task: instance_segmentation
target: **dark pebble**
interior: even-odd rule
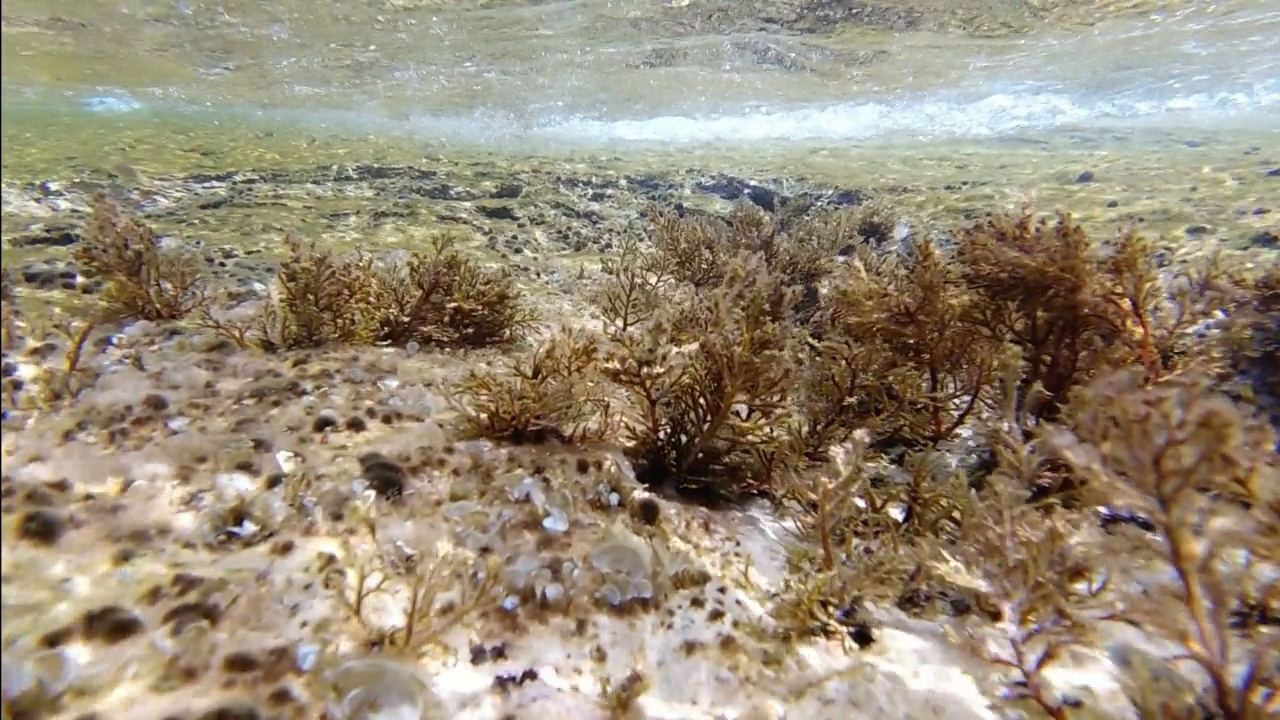
[[[1080,183],[1092,183],[1095,179],[1095,175],[1093,171],[1084,171],[1077,176],[1075,182]]]
[[[1249,237],[1248,242],[1249,247],[1257,249],[1274,249],[1280,246],[1280,234],[1270,231],[1263,230],[1256,233]]]
[[[43,290],[51,290],[57,288],[65,280],[58,269],[40,265],[22,268],[19,272],[19,277],[24,284]]]
[[[508,183],[500,186],[490,193],[490,197],[494,199],[514,199],[519,198],[523,194],[524,188],[522,185],[515,183]]]
[[[1271,177],[1280,177],[1280,168],[1274,168],[1266,171],[1266,176]]]
[[[338,426],[339,422],[338,418],[329,413],[322,413],[312,422],[312,431],[318,433],[322,433],[332,429]]]
[[[661,515],[661,506],[656,499],[649,497],[645,497],[640,499],[635,508],[635,514],[645,525],[652,526],[657,524]]]
[[[219,707],[205,712],[198,716],[198,720],[259,720],[263,715],[253,706],[241,704],[233,704]]]
[[[1106,206],[1108,208],[1115,208],[1119,206],[1119,202],[1115,199],[1107,201]]]
[[[752,187],[747,190],[747,196],[750,201],[767,212],[773,213],[777,211],[778,200],[778,196],[776,192],[770,189],[761,187]]]
[[[16,236],[12,241],[15,246],[20,247],[66,247],[76,244],[81,240],[79,234],[70,230],[53,229],[32,234]]]
[[[81,630],[86,639],[107,644],[115,644],[140,633],[146,628],[136,613],[117,605],[110,605],[86,612],[81,619]]]
[[[401,496],[406,484],[407,474],[401,466],[380,453],[368,453],[357,458],[362,470],[362,476],[379,497],[386,499],[394,499]]]
[[[66,521],[57,513],[51,510],[43,509],[35,509],[26,513],[19,523],[18,532],[19,537],[37,544],[49,546],[56,544],[66,532]]]
[[[256,672],[262,667],[262,663],[260,659],[252,653],[243,651],[238,651],[227,654],[223,659],[222,666],[224,671],[231,674],[242,674]]]
[[[482,205],[475,205],[476,210],[482,215],[488,218],[496,220],[510,220],[512,221],[520,219],[520,215],[516,209],[508,205]]]
[[[875,640],[871,627],[866,622],[857,622],[847,630],[849,637],[860,649],[864,649],[871,645]]]

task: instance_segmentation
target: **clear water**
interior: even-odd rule
[[[951,178],[939,164],[912,166],[912,157],[964,155],[966,179],[1004,177],[1010,197],[1036,196],[1043,186],[1107,163],[1125,185],[1108,189],[1108,199],[1126,191],[1145,201],[1182,202],[1189,172],[1225,173],[1236,181],[1194,183],[1201,191],[1224,188],[1220,201],[1196,208],[1223,222],[1265,227],[1270,217],[1241,216],[1278,189],[1263,178],[1280,136],[1280,0],[879,0],[488,0],[361,0],[320,4],[301,0],[5,0],[3,45],[4,169],[10,176],[55,175],[60,161],[82,168],[128,164],[155,172],[192,166],[159,152],[176,126],[227,131],[228,147],[201,150],[201,167],[220,157],[244,159],[245,128],[337,138],[353,162],[392,141],[420,158],[423,152],[631,158],[637,163],[694,161],[792,174],[831,174],[873,158],[894,184],[909,181],[914,168],[942,184]],[[1036,144],[1039,154],[1010,169],[1010,142]],[[291,151],[263,141],[262,155],[276,163]],[[1155,186],[1158,171],[1176,167],[1176,181]],[[104,133],[128,139],[117,144],[99,142]]]
[[[301,122],[342,123],[460,142],[538,141],[605,145],[873,140],[898,137],[982,137],[1067,126],[1118,125],[1222,127],[1280,123],[1280,4],[1273,0],[1180,3],[1177,11],[1160,7],[1052,13],[1005,25],[1020,32],[984,40],[947,27],[965,24],[938,10],[917,23],[926,29],[908,32],[816,22],[821,32],[800,35],[755,19],[722,19],[737,3],[588,0],[553,2],[349,2],[318,5],[293,1],[41,2],[21,0],[5,3],[4,104],[118,113],[149,110],[206,115],[284,113]],[[999,17],[999,3],[986,3],[988,16]]]

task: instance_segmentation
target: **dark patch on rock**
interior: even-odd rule
[[[627,63],[627,67],[649,69],[674,67],[686,63],[690,57],[689,51],[683,48],[665,47],[649,48],[641,57]]]
[[[850,207],[864,204],[869,198],[868,194],[856,189],[836,189],[824,194],[821,198],[821,204],[834,207]]]
[[[357,164],[350,166],[335,166],[333,170],[333,179],[337,181],[357,181],[390,180],[395,179],[421,181],[436,179],[440,177],[440,172],[433,170],[423,169],[411,166],[395,166],[372,164]]]
[[[694,184],[694,189],[700,192],[711,195],[727,201],[735,201],[741,199],[745,194],[750,185],[744,181],[730,176],[720,176],[715,178],[699,181]]]
[[[403,494],[407,479],[407,473],[401,465],[381,453],[371,452],[360,456],[357,460],[361,468],[361,475],[378,496],[384,499],[397,499]]]
[[[140,633],[146,628],[140,617],[129,609],[116,605],[109,605],[86,612],[81,619],[81,629],[85,639],[106,644],[115,644]]]
[[[626,186],[631,191],[650,198],[663,196],[675,190],[675,186],[671,182],[649,176],[632,176],[625,179]]]
[[[413,194],[433,200],[454,201],[471,201],[481,199],[484,195],[476,190],[447,183],[439,183],[431,185],[417,184],[409,186],[408,191]]]
[[[904,31],[918,29],[922,24],[923,16],[920,12],[878,3],[859,0],[808,0],[788,7],[786,12],[775,16],[761,18],[764,22],[778,26],[789,31],[803,33],[830,33],[835,25],[847,24],[883,30]]]
[[[754,64],[765,68],[789,71],[807,70],[809,66],[794,52],[789,52],[775,44],[757,41],[734,43],[732,47],[735,51],[749,56]]]
[[[196,206],[198,209],[207,210],[219,209],[231,203],[232,199],[229,195],[223,195],[215,197],[208,198],[199,202]]]
[[[58,227],[42,229],[34,232],[22,234],[12,238],[11,242],[16,247],[67,247],[80,242],[81,238],[77,231],[68,228]]]
[[[263,716],[257,709],[250,705],[237,703],[220,706],[205,712],[198,716],[198,720],[258,720]]]
[[[407,210],[396,208],[379,207],[374,209],[367,213],[367,217],[372,221],[381,221],[391,219],[403,219],[411,217],[413,213]]]
[[[184,177],[186,183],[197,185],[221,185],[230,183],[239,180],[238,172],[234,171],[228,171],[219,173],[197,173]]]
[[[74,290],[79,284],[79,274],[75,269],[68,267],[61,263],[51,262],[40,262],[21,267],[18,271],[18,277],[23,284],[41,290],[50,290],[63,289]]]
[[[514,221],[520,219],[520,215],[514,206],[503,204],[499,205],[489,204],[480,204],[475,206],[476,211],[483,216],[495,220],[507,220]]]
[[[41,508],[37,508],[26,513],[19,522],[18,529],[18,537],[38,545],[51,546],[58,542],[67,530],[67,522],[60,514],[52,510]]]
[[[1263,230],[1252,235],[1247,241],[1250,248],[1261,249],[1274,249],[1280,246],[1280,235],[1272,231]]]
[[[490,193],[489,197],[493,199],[517,199],[524,193],[524,186],[518,183],[504,183]]]
[[[770,188],[735,177],[722,175],[696,182],[694,186],[695,190],[729,201],[736,201],[744,198],[768,212],[776,212],[779,204],[779,196],[777,192]]]

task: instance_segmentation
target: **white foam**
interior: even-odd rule
[[[97,95],[81,99],[81,105],[88,111],[101,113],[111,113],[130,112],[142,109],[144,104],[125,93],[106,95]]]
[[[705,115],[669,114],[613,119],[580,115],[525,117],[510,113],[481,110],[469,115],[450,116],[426,113],[395,119],[370,113],[323,109],[218,108],[218,114],[269,115],[299,123],[333,127],[360,127],[367,130],[402,131],[427,139],[481,143],[535,139],[559,144],[582,145],[650,144],[711,145],[748,142],[797,143],[832,141],[861,142],[900,139],[992,138],[1021,132],[1143,123],[1146,127],[1220,128],[1234,120],[1265,120],[1280,107],[1280,82],[1248,90],[1178,94],[1161,97],[1145,92],[1124,92],[1092,96],[1031,90],[1000,92],[969,100],[925,96],[888,100],[882,99],[822,105],[754,106]],[[82,107],[94,113],[125,113],[152,107],[127,95],[97,95],[79,100]],[[183,106],[161,101],[163,109],[188,113],[209,113],[209,107]]]
[[[1250,92],[1199,93],[1163,98],[1117,97],[1086,99],[1060,93],[998,93],[968,102],[928,99],[844,103],[829,106],[752,109],[743,112],[698,116],[670,115],[646,118],[606,120],[579,117],[545,124],[539,133],[564,141],[684,143],[839,140],[858,141],[887,136],[924,138],[967,137],[990,137],[1014,132],[1130,120],[1165,120],[1182,125],[1215,124],[1234,116],[1249,115],[1280,105],[1280,92],[1258,88]]]

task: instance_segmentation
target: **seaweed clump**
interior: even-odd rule
[[[156,321],[179,320],[203,306],[208,300],[207,274],[200,258],[182,248],[165,248],[152,228],[135,217],[121,215],[118,204],[103,194],[97,194],[93,200],[92,218],[74,252],[74,257],[84,268],[105,280],[106,288],[103,299],[120,317]]]
[[[774,215],[741,206],[725,217],[649,210],[649,236],[627,239],[620,255],[604,262],[600,306],[605,331],[598,363],[583,362],[575,371],[594,389],[601,373],[614,386],[622,434],[645,482],[713,490],[713,495],[774,494],[791,472],[825,464],[829,449],[866,429],[873,450],[896,456],[943,447],[996,411],[1000,364],[1015,364],[1017,412],[1032,424],[1057,416],[1072,390],[1109,369],[1140,366],[1150,382],[1218,359],[1190,339],[1190,330],[1217,317],[1235,298],[1214,261],[1180,273],[1161,274],[1148,240],[1130,231],[1110,243],[1094,243],[1070,216],[1036,220],[1030,213],[992,218],[960,231],[953,254],[931,240],[906,237],[893,248],[859,233],[888,223],[879,207],[873,223],[862,210],[799,212],[785,206]],[[543,407],[521,410],[472,382],[460,394],[472,406],[475,430],[506,439],[517,415],[549,418],[547,397],[527,397]],[[550,436],[572,438],[583,419],[575,416]],[[553,355],[554,339],[532,359]],[[587,412],[599,417],[603,402]]]
[[[289,236],[284,242],[284,256],[271,298],[247,319],[234,320],[210,311],[203,312],[200,323],[243,347],[253,346],[272,351],[342,345],[438,346],[472,348],[506,344],[517,338],[535,319],[509,272],[488,269],[457,251],[452,237],[445,235],[435,238],[427,250],[411,252],[404,260],[384,261],[362,251],[349,256]]]
[[[738,493],[767,488],[779,462],[786,462],[787,433],[793,417],[788,398],[796,337],[788,318],[793,295],[779,276],[771,272],[759,256],[744,255],[731,262],[722,281],[712,290],[677,305],[642,330],[622,335],[616,342],[603,371],[625,393],[634,412],[627,420],[624,432],[638,463],[637,476],[649,485],[674,482],[687,489],[712,489],[729,481]]]
[[[877,253],[864,244],[851,253],[848,265],[831,277],[831,286],[808,328],[812,348],[800,376],[803,388],[800,398],[804,411],[804,448],[811,458],[820,459],[828,448],[846,441],[856,429],[872,431],[876,445],[894,444],[915,449],[934,447],[950,438],[990,401],[994,366],[1002,345],[999,336],[977,332],[973,323],[982,301],[965,283],[960,268],[929,240],[914,241],[907,253]]]
[[[1240,393],[1266,410],[1273,426],[1280,427],[1280,271],[1272,269],[1252,282],[1239,305],[1239,311],[1231,318],[1232,342],[1230,365],[1241,381]]]
[[[1029,213],[995,216],[959,231],[954,251],[923,238],[896,245],[859,236],[850,217],[771,215],[741,207],[728,217],[651,212],[649,242],[634,237],[604,267],[600,356],[576,370],[610,405],[639,480],[709,498],[763,494],[783,503],[806,542],[795,547],[791,584],[779,594],[775,615],[786,635],[835,634],[863,646],[871,632],[860,611],[868,602],[890,602],[907,611],[970,617],[961,638],[976,654],[1014,675],[1000,696],[1064,719],[1079,702],[1054,687],[1046,671],[1104,620],[1122,620],[1166,631],[1206,680],[1207,693],[1192,705],[1147,706],[1135,689],[1134,706],[1176,717],[1201,707],[1223,718],[1255,717],[1275,681],[1273,624],[1279,548],[1276,441],[1269,427],[1213,388],[1237,333],[1226,319],[1240,313],[1242,294],[1214,259],[1179,269],[1162,268],[1150,242],[1132,231],[1098,244],[1068,215],[1038,220]],[[473,418],[492,423],[520,412],[471,389],[463,393]],[[1171,587],[1133,593],[1162,563],[1177,581]],[[1140,559],[1138,568],[1108,558]]]
[[[1135,231],[1123,232],[1113,243],[1100,247],[1069,214],[1037,220],[1028,211],[1016,216],[994,216],[959,233],[957,259],[967,284],[980,298],[973,311],[972,328],[997,342],[1010,342],[1020,350],[1024,361],[1018,399],[1034,416],[1050,418],[1057,414],[1073,389],[1103,370],[1138,364],[1150,379],[1155,380],[1206,359],[1187,356],[1198,346],[1186,343],[1186,330],[1230,304],[1224,276],[1215,259],[1163,279],[1150,241]]]
[[[614,431],[610,397],[601,390],[604,379],[598,369],[603,345],[589,333],[565,330],[539,346],[502,371],[472,370],[458,385],[457,394],[488,410],[483,414],[463,413],[464,432],[472,436],[495,438],[517,443],[536,443],[555,442],[579,444],[602,440]]]
[[[1091,384],[1080,397],[1068,427],[1054,428],[1046,438],[1082,477],[1092,496],[1145,519],[1147,528],[1110,533],[1104,543],[1110,557],[1125,557],[1125,566],[1108,568],[1115,575],[1152,562],[1171,571],[1171,581],[1165,586],[1130,598],[1121,613],[1179,643],[1184,651],[1174,660],[1191,664],[1207,679],[1208,691],[1202,703],[1220,718],[1262,717],[1265,694],[1279,692],[1276,661],[1280,654],[1280,639],[1269,626],[1280,622],[1280,469],[1275,432],[1246,409],[1212,389],[1212,379],[1192,372],[1145,386],[1140,375],[1131,371],[1113,373]]]
[[[786,210],[771,216],[742,206],[725,218],[648,209],[649,236],[627,239],[620,255],[604,262],[605,281],[597,294],[605,328],[597,361],[578,370],[584,386],[600,389],[592,413],[592,427],[616,427],[629,448],[641,481],[709,497],[771,492],[774,479],[796,461],[794,436],[801,421],[790,390],[803,357],[802,323],[815,312],[817,284],[833,269],[838,248],[855,240],[851,222],[831,213],[804,214]],[[548,417],[546,410],[498,404],[485,388],[468,380],[459,393],[477,428],[510,426],[518,416]],[[568,439],[579,434],[574,427],[558,427],[551,435]],[[552,354],[544,347],[533,358]]]

